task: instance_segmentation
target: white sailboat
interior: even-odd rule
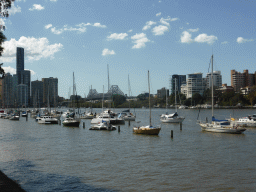
[[[177,109],[176,94],[176,78],[175,80],[175,106],[176,112],[171,114],[167,114],[167,107],[168,103],[167,94],[167,89],[166,92],[166,114],[162,114],[160,118],[160,121],[164,123],[182,123],[184,121],[185,117],[178,116]]]
[[[149,70],[148,72],[148,78],[149,94],[149,104],[150,112],[150,116],[149,121],[150,119],[150,124],[147,126],[141,126],[133,127],[133,132],[137,134],[155,135],[158,135],[161,129],[160,125],[159,127],[153,127],[151,121],[151,113],[150,98],[150,90],[149,75]]]
[[[212,96],[211,94],[212,100],[212,121],[211,123],[205,122],[206,123],[200,122],[199,121],[199,126],[200,124],[202,130],[205,131],[209,132],[222,133],[229,133],[240,134],[246,130],[239,125],[234,124],[227,120],[219,120],[215,119],[214,115],[213,96],[213,54],[211,60],[212,65],[211,76],[211,84]]]

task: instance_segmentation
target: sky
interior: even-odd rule
[[[58,77],[58,88],[59,96],[67,98],[72,93],[73,75],[74,71],[77,94],[85,97],[89,92],[91,86],[100,93],[107,92],[108,82],[107,64],[109,68],[110,85],[118,85],[124,94],[128,94],[128,74],[130,81],[131,92],[134,97],[148,91],[147,77],[148,69],[150,73],[150,79],[151,93],[155,94],[162,87],[170,88],[170,76],[174,74],[185,75],[200,72],[205,76],[209,71],[209,64],[212,53],[214,57],[214,70],[221,71],[223,83],[231,84],[230,70],[234,69],[239,72],[248,69],[250,73],[254,73],[256,64],[256,12],[256,0],[218,0],[214,1],[196,0],[69,0],[15,0],[9,12],[9,18],[1,18],[1,24],[6,26],[4,33],[7,39],[3,44],[4,52],[0,59],[6,72],[16,74],[16,47],[23,47],[25,51],[25,69],[31,70],[31,81],[52,77]]]

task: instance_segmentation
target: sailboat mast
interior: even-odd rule
[[[166,115],[167,113],[167,101],[168,103],[167,98],[167,88],[166,91]]]
[[[103,114],[103,109],[104,105],[103,107],[104,97],[104,84],[103,86],[103,93],[102,106],[102,112]]]
[[[177,113],[177,105],[176,92],[176,77],[175,80],[175,109]]]
[[[211,76],[211,86],[212,92],[211,90],[212,94],[212,96],[211,94],[212,98],[212,117],[214,115],[213,112],[213,104],[214,100],[213,87],[213,56],[212,54],[212,60],[211,58],[212,62]]]
[[[149,94],[149,101],[150,115],[150,128],[152,126],[151,121],[151,111],[150,98],[150,88],[149,75],[149,69],[148,72],[148,80]]]

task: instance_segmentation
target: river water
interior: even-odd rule
[[[41,191],[110,191],[254,191],[256,187],[256,155],[255,144],[256,128],[247,129],[243,134],[238,135],[202,132],[200,127],[196,122],[200,110],[192,109],[179,110],[179,115],[186,116],[180,131],[180,124],[161,124],[159,120],[161,114],[165,113],[165,109],[152,109],[152,121],[154,126],[160,123],[162,128],[158,136],[137,135],[132,133],[132,128],[136,123],[121,125],[121,131],[90,131],[90,120],[81,120],[86,123],[84,129],[81,122],[80,128],[70,128],[59,125],[46,125],[38,124],[34,119],[21,117],[19,121],[12,121],[5,119],[0,119],[0,167],[3,172],[16,181],[28,192]],[[256,113],[255,110],[231,110],[215,110],[216,118],[240,117]],[[149,109],[136,109],[137,121],[141,121],[140,125],[149,125]],[[199,119],[211,118],[211,109],[201,109]],[[101,109],[95,109],[94,112],[100,112]],[[173,140],[171,136],[171,130],[173,130]],[[168,112],[175,112],[171,108]],[[115,111],[120,112],[121,108]]]

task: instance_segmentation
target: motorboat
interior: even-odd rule
[[[66,117],[63,122],[62,121],[63,126],[78,127],[79,127],[80,123],[80,119],[77,119],[73,117]]]
[[[167,123],[182,123],[184,121],[185,117],[178,116],[177,112],[170,114],[162,114],[160,120],[162,121],[160,122]]]
[[[58,124],[58,119],[51,116],[40,116],[42,117],[37,118],[37,122],[40,124]]]
[[[116,130],[116,127],[109,123],[105,121],[102,122],[92,126],[92,127],[88,129],[90,130],[106,130],[111,131]]]
[[[19,120],[20,116],[17,114],[12,114],[9,119],[10,120]]]
[[[250,116],[246,117],[244,117],[237,119],[239,120],[232,118],[231,117],[231,121],[241,126],[246,127],[256,127],[256,119],[255,119]]]
[[[23,117],[27,117],[28,113],[27,115],[27,111],[23,111],[21,115]]]
[[[133,132],[137,134],[153,135],[158,135],[161,129],[161,127],[159,126],[156,127],[152,126],[151,119],[151,112],[150,97],[150,90],[149,75],[149,70],[148,73],[148,78],[149,94],[149,106],[150,112],[149,121],[149,125],[147,126],[137,126],[133,127]]]
[[[89,113],[83,113],[85,114],[79,117],[82,119],[93,119],[96,115],[91,112],[87,112]]]
[[[131,114],[133,113],[127,113],[129,114],[125,114],[123,117],[124,120],[127,121],[135,121],[135,117],[136,119],[135,115]]]

